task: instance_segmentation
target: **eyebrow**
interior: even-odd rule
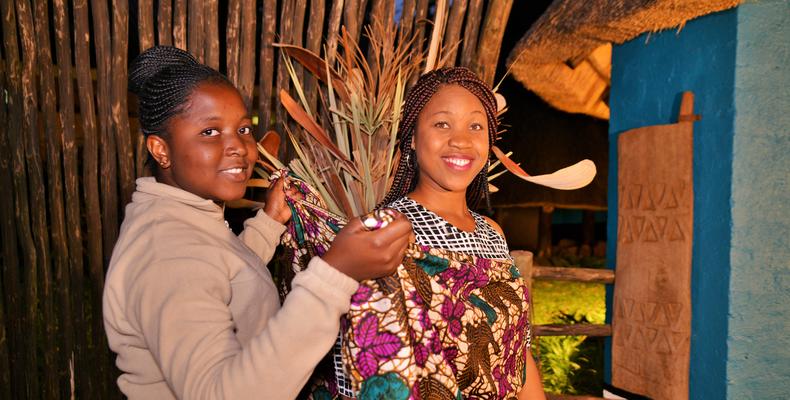
[[[207,122],[212,122],[217,121],[222,119],[222,117],[218,115],[208,115],[208,116],[200,118],[199,121],[204,123]],[[243,120],[247,119],[251,120],[252,118],[250,114],[246,114],[239,120]]]
[[[454,113],[450,111],[442,110],[443,111],[439,111],[435,112],[429,116],[434,116],[440,114],[454,114]],[[475,110],[471,112],[473,113],[471,114],[479,114],[484,115],[483,111]]]

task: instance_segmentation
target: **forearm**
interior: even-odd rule
[[[348,310],[351,296],[359,284],[316,258],[308,268],[293,280],[293,290],[283,305],[265,324],[262,330],[243,347],[236,337],[234,321],[227,304],[232,294],[229,283],[219,270],[197,260],[187,266],[184,262],[161,266],[160,273],[148,275],[135,295],[135,314],[150,350],[164,377],[178,398],[188,399],[247,398],[294,398],[307,380],[316,365],[329,350],[337,337],[340,316]]]
[[[244,229],[239,236],[240,240],[258,255],[265,263],[269,262],[273,254],[286,227],[282,224],[273,219],[262,210],[259,210],[256,216],[245,221],[244,225]]]
[[[540,376],[537,367],[531,354],[527,354],[526,377],[525,383],[518,395],[518,400],[545,400],[546,398],[543,389]]]

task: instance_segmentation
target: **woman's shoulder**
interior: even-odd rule
[[[479,214],[481,215],[479,216],[498,233],[503,237],[504,237],[504,232],[500,225],[497,222],[490,218],[484,215]]]

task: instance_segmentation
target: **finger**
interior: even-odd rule
[[[385,227],[371,232],[373,234],[377,235],[382,240],[386,242],[394,241],[397,239],[404,237],[408,238],[408,236],[412,231],[412,227],[409,221],[404,217],[400,218],[397,218]]]

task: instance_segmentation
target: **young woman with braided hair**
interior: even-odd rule
[[[338,394],[361,399],[438,398],[545,399],[538,372],[530,351],[529,305],[527,289],[514,264],[501,229],[495,222],[472,211],[482,200],[488,200],[487,175],[492,146],[497,134],[496,101],[494,94],[475,74],[464,68],[444,68],[424,74],[407,95],[398,129],[401,155],[392,187],[381,204],[405,215],[411,222],[417,246],[407,248],[407,256],[398,271],[398,283],[382,281],[372,284],[365,282],[353,299],[341,348],[345,365],[334,365]]]
[[[311,259],[307,268],[292,281],[292,289],[282,305],[267,266],[291,213],[285,199],[282,180],[276,181],[267,196],[265,208],[244,223],[244,231],[238,236],[229,230],[223,216],[224,202],[242,198],[258,154],[249,115],[238,91],[221,74],[174,47],[155,47],[142,53],[130,68],[130,88],[139,98],[140,122],[154,176],[139,179],[124,219],[107,274],[103,302],[104,323],[110,347],[118,355],[116,363],[122,374],[116,383],[129,399],[294,399],[321,358],[329,351],[337,336],[340,317],[348,310],[351,297],[359,286],[358,281],[391,274],[402,258],[411,230],[406,218],[396,215],[388,227],[369,232],[357,218],[338,233],[325,255]]]

